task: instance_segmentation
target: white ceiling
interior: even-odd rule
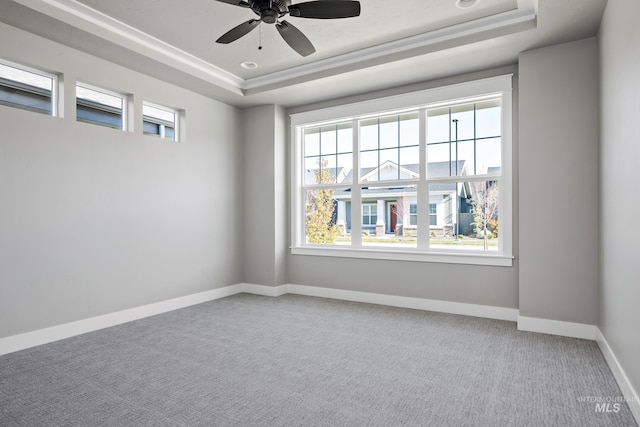
[[[170,0],[0,0],[0,20],[82,50],[238,106],[276,103],[285,106],[303,105],[375,90],[385,89],[516,62],[518,54],[525,50],[596,35],[606,0],[479,0],[475,7],[463,9],[457,8],[454,0],[361,0],[362,14],[355,18],[320,20],[284,17],[302,31],[316,47],[317,52],[304,59],[284,43],[274,26],[264,23],[244,37],[228,45],[216,44],[215,40],[231,28],[255,16],[251,10],[212,0],[192,0],[185,2]],[[239,67],[242,61],[253,61],[259,65],[254,71]],[[261,36],[263,49],[258,50]]]

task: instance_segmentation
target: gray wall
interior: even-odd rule
[[[272,286],[284,284],[286,280],[286,208],[285,117],[283,108],[272,105],[267,105],[243,110],[244,178],[245,182],[243,219],[244,237],[244,282]]]
[[[519,59],[520,169],[520,248],[519,307],[521,316],[597,325],[598,283],[598,68],[597,40],[593,38],[522,53]]]
[[[295,255],[289,255],[287,265],[287,283],[411,297],[513,308],[517,308],[518,298],[517,280],[518,274],[518,259],[514,261],[513,267],[497,267],[415,262],[373,260]],[[287,112],[294,113],[393,95],[493,76],[516,72],[515,67],[503,67],[503,68],[447,78],[380,92],[371,93],[320,104],[298,107]],[[518,231],[517,226],[517,194],[514,194],[514,252],[517,256]],[[514,125],[514,168],[517,176],[517,121]],[[514,93],[514,104],[517,108],[517,93]],[[514,182],[514,188],[517,188],[517,178]],[[513,115],[517,119],[517,110]]]
[[[242,209],[242,182],[240,132],[240,110],[13,28],[0,23],[0,58],[64,73],[67,94],[63,119],[0,106],[0,338],[20,333],[242,282],[242,231],[240,218],[234,214]],[[141,109],[142,99],[186,109],[186,142],[177,143],[142,135],[140,126],[132,133],[76,122],[73,86],[76,78],[84,82],[134,94],[137,108]]]
[[[638,328],[640,324],[640,264],[638,244],[635,233],[631,232],[639,222],[640,202],[635,189],[640,169],[640,51],[640,30],[637,19],[640,15],[640,2],[632,0],[609,0],[600,31],[601,109],[601,145],[600,156],[601,182],[600,222],[601,238],[600,318],[599,327],[619,361],[636,391],[640,390],[640,343]]]

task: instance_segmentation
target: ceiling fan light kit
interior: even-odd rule
[[[228,44],[244,36],[254,29],[262,22],[275,25],[279,33],[287,44],[301,56],[305,57],[315,52],[314,46],[302,32],[291,23],[280,18],[288,14],[292,17],[318,19],[339,19],[360,16],[360,1],[340,0],[309,1],[292,5],[290,0],[250,0],[246,1],[234,0],[217,0],[217,1],[245,8],[249,8],[257,15],[259,19],[251,19],[233,28],[216,40],[217,43]]]

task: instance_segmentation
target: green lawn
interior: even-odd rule
[[[363,243],[388,243],[415,244],[418,240],[414,237],[410,237],[364,236],[363,235],[362,240]],[[434,238],[429,241],[433,245],[454,245],[477,246],[483,246],[484,242],[483,239],[471,238],[465,237],[457,240],[452,239]],[[338,242],[350,242],[352,238],[348,235],[336,238]],[[498,246],[498,239],[491,239],[487,242],[489,246]]]

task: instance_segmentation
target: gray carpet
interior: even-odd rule
[[[274,298],[242,294],[0,357],[0,426],[586,426],[637,426],[625,403],[618,412],[598,413],[594,402],[579,402],[580,397],[616,397],[622,395],[595,342],[516,331],[515,323],[290,295]]]

